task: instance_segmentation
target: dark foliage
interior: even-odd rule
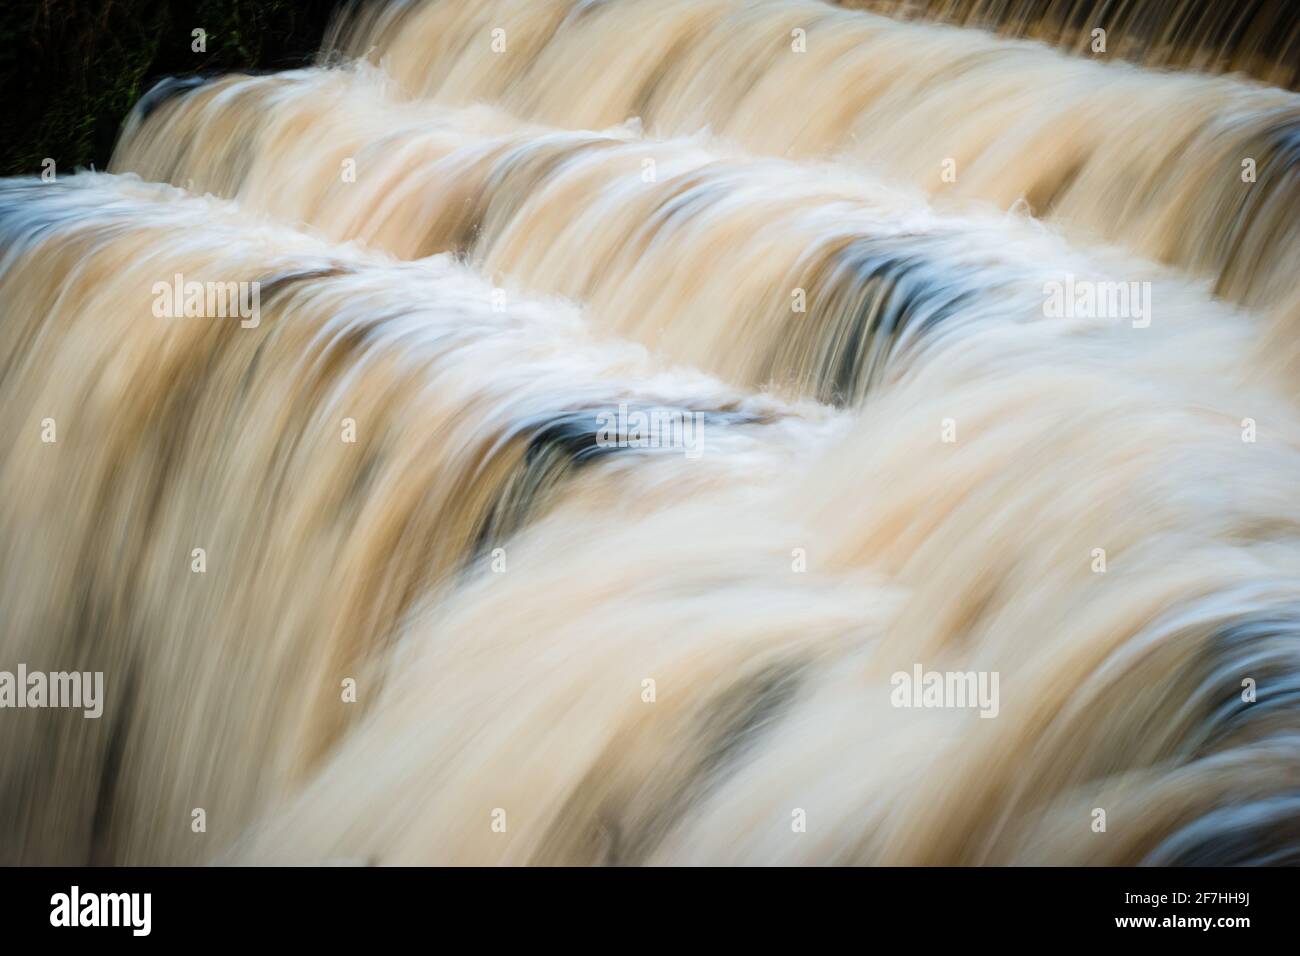
[[[163,76],[208,71],[287,68],[307,64],[317,50],[337,0],[18,0],[2,0],[0,12],[0,175],[39,173],[45,157],[53,158],[60,172],[83,166],[106,167],[121,121],[138,98]],[[194,52],[194,29],[206,31],[206,51]]]

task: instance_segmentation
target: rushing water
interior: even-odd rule
[[[1300,862],[1300,295],[1300,100],[1280,71],[1291,33],[1171,25],[1162,54],[1118,62],[1150,21],[1107,7],[1113,58],[1090,54],[1073,21],[988,5],[963,21],[945,4],[856,3],[903,19],[797,0],[492,0],[371,5],[340,20],[318,66],[278,74],[168,79],[143,98],[126,122],[109,172],[0,182],[0,779],[0,863],[702,863],[1087,864]],[[12,680],[18,669],[103,675],[102,717],[92,718]],[[1279,87],[1212,72],[1244,68]]]

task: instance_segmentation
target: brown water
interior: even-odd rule
[[[0,709],[0,860],[7,863],[697,863],[1092,864],[1298,862],[1300,822],[1300,409],[1294,165],[1295,94],[1239,81],[1092,62],[1010,39],[799,2],[491,3],[378,7],[342,29],[340,45],[370,62],[159,87],[126,124],[110,173],[0,182],[0,503],[0,670],[103,672],[102,717],[50,708]],[[980,699],[899,693],[917,672],[969,676]],[[930,157],[956,156],[956,182],[944,184]],[[1241,182],[1241,150],[1256,152],[1257,181]]]

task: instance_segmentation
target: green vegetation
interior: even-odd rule
[[[164,75],[248,69],[282,69],[307,64],[318,47],[337,0],[5,0],[0,5],[0,87],[3,91],[3,108],[0,112],[0,175],[39,174],[43,158],[52,157],[61,173],[79,166],[105,168],[121,122],[137,99]],[[206,31],[206,51],[194,52],[194,29]]]

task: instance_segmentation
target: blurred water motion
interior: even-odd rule
[[[126,121],[109,172],[0,180],[0,664],[0,863],[746,864],[1267,864],[1300,862],[1300,295],[1300,98],[1293,92],[1296,19],[1256,6],[1236,26],[1191,4],[979,4],[706,0],[443,1],[370,5],[339,16],[318,66],[275,74],[175,77],[149,91]],[[1111,56],[1093,54],[1090,25],[1105,28]]]

